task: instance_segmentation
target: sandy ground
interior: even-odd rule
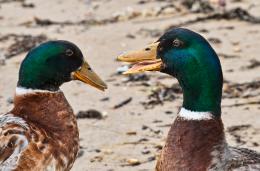
[[[76,114],[80,111],[95,109],[108,116],[102,120],[90,119],[79,119],[81,154],[73,166],[73,171],[90,171],[94,170],[103,171],[144,171],[153,170],[158,155],[166,137],[170,125],[173,121],[183,100],[179,94],[175,100],[164,101],[162,105],[156,105],[149,109],[145,109],[141,102],[148,102],[148,95],[158,88],[158,82],[168,87],[177,81],[160,73],[146,73],[147,80],[135,81],[128,81],[127,77],[116,73],[117,68],[123,65],[115,60],[116,56],[126,50],[141,48],[158,38],[170,25],[174,25],[206,15],[205,13],[192,13],[186,9],[168,8],[158,13],[163,8],[171,3],[170,1],[142,0],[70,0],[66,1],[58,0],[49,1],[43,0],[19,1],[12,0],[6,1],[0,0],[0,105],[1,113],[8,112],[12,107],[12,98],[16,85],[19,66],[26,53],[19,53],[6,59],[10,50],[10,46],[18,41],[15,37],[23,35],[37,36],[41,34],[46,35],[47,40],[56,39],[62,39],[72,41],[80,47],[85,55],[87,60],[101,77],[107,82],[109,89],[104,93],[78,82],[67,83],[61,87]],[[223,20],[210,20],[184,25],[190,29],[199,32],[207,38],[220,56],[225,80],[229,81],[225,84],[226,95],[223,99],[222,116],[226,131],[227,140],[230,145],[249,148],[260,151],[260,93],[259,89],[260,71],[259,65],[249,66],[260,61],[260,25],[235,19]],[[239,2],[228,1],[227,10],[238,7],[248,10],[253,16],[260,16],[260,3],[252,0],[243,0]],[[129,98],[133,98],[129,103],[114,110],[114,106]],[[40,25],[42,20],[56,21],[45,25]],[[141,162],[134,166],[129,165],[129,160]],[[20,45],[14,48],[21,49]],[[253,83],[248,86],[244,83]],[[3,38],[6,34],[10,37]],[[14,34],[13,38],[10,34]]]

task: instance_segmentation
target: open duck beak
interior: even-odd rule
[[[94,87],[95,87],[100,90],[105,91],[103,90],[107,89],[107,86],[95,72],[94,72],[86,61],[84,61],[80,69],[76,71],[72,72],[72,78],[76,80],[79,80]]]
[[[132,63],[134,64],[130,69],[123,73],[124,74],[133,74],[142,72],[147,71],[159,71],[161,70],[163,65],[162,60],[157,58],[157,48],[159,44],[159,42],[156,42],[149,45],[145,48],[141,50],[132,51],[119,55],[117,59],[120,61]]]

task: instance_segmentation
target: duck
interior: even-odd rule
[[[79,133],[76,118],[71,107],[60,88],[61,85],[70,81],[77,80],[103,91],[108,87],[93,70],[84,58],[82,52],[76,45],[71,42],[63,40],[57,40],[43,43],[30,50],[20,65],[18,80],[14,97],[14,106],[11,111],[0,116],[0,171],[43,171],[47,170],[66,171],[71,169],[76,158],[79,148]]]
[[[126,52],[117,57],[119,61],[127,62],[132,64],[131,68],[127,70],[124,74],[134,74],[146,71],[159,71],[176,78],[183,91],[183,103],[168,133],[165,144],[157,161],[156,167],[155,171],[228,171],[232,170],[247,171],[253,171],[260,170],[260,155],[258,152],[244,148],[231,147],[227,143],[225,136],[223,123],[221,117],[221,104],[223,80],[223,75],[220,61],[217,54],[206,39],[198,33],[185,28],[173,28],[165,33],[156,41],[142,49]]]

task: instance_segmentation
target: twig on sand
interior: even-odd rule
[[[113,109],[117,109],[131,102],[132,101],[132,97],[130,97],[125,100],[114,106]]]

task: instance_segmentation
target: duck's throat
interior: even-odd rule
[[[165,147],[163,149],[158,165],[162,170],[169,170],[173,171],[182,170],[192,170],[197,171],[206,170],[210,170],[210,168],[217,168],[219,169],[224,167],[223,165],[226,160],[227,151],[223,129],[223,125],[221,119],[219,118],[214,119],[206,117],[204,119],[196,120],[192,119],[192,120],[179,115],[173,124],[170,130],[167,138]]]
[[[189,80],[189,83],[184,82],[186,81],[179,80],[181,86],[183,90],[183,107],[191,111],[200,112],[208,112],[212,113],[215,117],[220,117],[221,113],[221,108],[222,88],[222,80],[220,77],[219,80],[211,80],[211,78],[205,79],[202,78],[200,79]],[[202,82],[200,81],[195,81],[198,80],[203,80]]]

